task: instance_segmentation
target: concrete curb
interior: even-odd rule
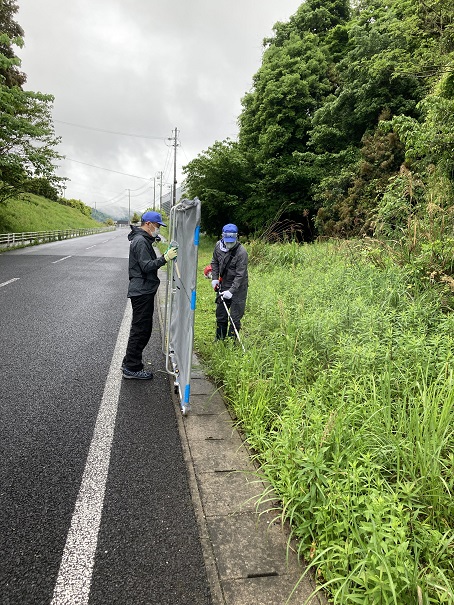
[[[310,574],[300,579],[306,568],[299,562],[296,551],[289,546],[289,533],[279,520],[279,504],[266,481],[252,460],[251,455],[239,432],[236,428],[223,399],[222,394],[204,375],[202,365],[194,354],[191,381],[191,410],[187,416],[182,417],[178,396],[173,393],[173,397],[183,451],[188,471],[189,484],[199,527],[200,536],[213,605],[251,605],[255,603],[262,605],[321,605],[327,602],[321,594],[310,597],[316,586]],[[165,302],[165,281],[160,273],[162,284],[158,292],[159,314],[162,333]],[[266,489],[269,494],[263,504],[259,499]]]

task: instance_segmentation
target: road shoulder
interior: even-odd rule
[[[322,594],[310,597],[315,587],[311,573],[301,578],[305,570],[289,540],[289,528],[281,524],[279,504],[266,480],[255,464],[248,448],[230,415],[220,390],[206,378],[200,361],[194,353],[191,378],[191,409],[188,415],[182,416],[177,393],[173,395],[175,408],[193,502],[198,524],[207,573],[211,588],[213,605],[249,605],[254,602],[263,605],[318,605],[327,603]],[[161,276],[161,284],[158,296],[161,326],[165,307],[165,281]],[[261,497],[266,491],[267,495],[263,502]]]

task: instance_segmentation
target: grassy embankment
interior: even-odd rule
[[[385,268],[374,265],[360,244],[268,245],[256,242],[249,245],[250,283],[247,309],[241,334],[247,353],[231,343],[214,343],[215,307],[211,282],[203,278],[203,267],[209,263],[214,242],[202,239],[199,257],[199,278],[194,347],[203,359],[208,373],[223,389],[228,402],[260,464],[282,502],[282,518],[289,520],[302,557],[311,564],[335,603],[365,605],[454,603],[454,315],[442,311],[438,292],[409,283],[405,271],[390,262]]]
[[[27,198],[10,200],[4,204],[0,205],[0,233],[11,233],[90,228],[99,228],[104,225],[96,221],[74,208],[57,203],[37,195],[27,194]]]

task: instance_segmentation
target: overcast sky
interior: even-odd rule
[[[216,141],[238,136],[237,119],[241,110],[241,99],[251,87],[253,76],[261,64],[263,38],[270,36],[276,21],[287,21],[302,2],[297,0],[18,0],[19,9],[16,19],[24,30],[25,47],[17,51],[28,79],[25,88],[55,96],[53,115],[56,134],[63,139],[58,150],[66,157],[58,171],[58,175],[69,177],[65,194],[67,198],[75,198],[108,214],[120,206],[141,212],[159,198],[159,173],[163,171],[163,194],[168,192],[173,181],[174,149],[171,139],[178,128],[177,179],[179,185],[183,177],[182,167]]]

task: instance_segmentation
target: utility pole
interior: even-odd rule
[[[163,173],[162,171],[158,172],[156,179],[157,178],[158,178],[160,182],[160,190],[159,207],[159,211],[161,211],[162,205],[162,179]]]
[[[126,190],[128,191],[128,222],[130,225],[131,220],[130,205],[130,189]]]
[[[176,184],[177,186],[176,169],[177,147],[178,143],[177,142],[177,137],[178,131],[176,127],[175,126],[174,134],[175,135],[167,140],[173,140],[174,152],[174,179],[172,193],[172,203],[171,205],[172,207],[176,205]]]
[[[153,210],[156,210],[156,177],[153,177]]]

